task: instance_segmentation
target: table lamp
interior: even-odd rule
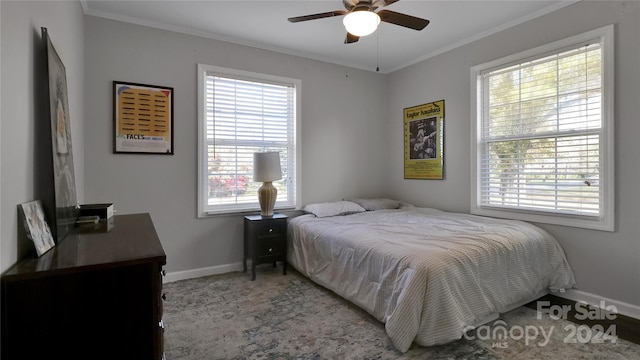
[[[263,184],[258,190],[258,195],[261,211],[261,215],[267,217],[272,217],[275,203],[277,196],[277,190],[271,182],[282,179],[282,174],[281,170],[279,152],[255,152],[253,159],[253,180],[257,182],[263,182]]]

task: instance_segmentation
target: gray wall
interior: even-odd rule
[[[615,78],[616,216],[616,232],[606,232],[540,224],[558,239],[565,250],[575,273],[579,290],[632,305],[640,306],[640,192],[638,188],[640,171],[639,113],[640,91],[640,2],[603,2],[583,1],[557,11],[448,52],[391,74],[389,87],[390,95],[389,109],[393,115],[387,125],[391,145],[389,171],[391,175],[389,188],[394,190],[393,196],[413,200],[418,205],[468,213],[470,209],[470,160],[471,156],[470,121],[470,66],[482,63],[610,24],[615,24]],[[403,166],[401,113],[404,107],[445,98],[445,179],[441,181],[403,180]]]
[[[3,271],[12,265],[29,250],[31,245],[24,237],[18,241],[18,215],[16,205],[34,200],[39,192],[35,187],[37,183],[35,177],[39,170],[35,168],[35,155],[38,145],[35,140],[36,121],[42,120],[41,114],[35,105],[36,94],[40,91],[36,86],[36,66],[41,60],[41,27],[46,27],[54,45],[66,68],[70,123],[72,134],[72,143],[78,200],[82,201],[84,193],[84,27],[84,16],[80,3],[76,1],[41,1],[0,1],[2,45],[1,60],[1,123],[0,158],[1,169],[0,202],[1,223],[0,232],[1,266]]]
[[[301,128],[302,203],[335,200],[348,196],[378,195],[384,185],[388,138],[385,132],[385,79],[383,75],[218,41],[88,16],[86,20],[85,49],[86,128],[84,133],[86,144],[86,202],[113,202],[117,213],[150,212],[168,257],[167,272],[176,272],[237,264],[242,261],[242,216],[221,216],[202,219],[196,218],[197,150],[197,63],[302,79]],[[112,84],[113,80],[174,87],[174,112],[175,152],[174,156],[119,154],[112,154]]]

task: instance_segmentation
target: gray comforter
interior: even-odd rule
[[[409,207],[400,209],[369,211],[350,215],[319,218],[312,215],[303,215],[289,220],[288,261],[300,272],[315,282],[331,290],[362,308],[385,324],[386,331],[397,350],[406,352],[413,342],[423,346],[440,344],[461,338],[465,330],[490,315],[508,310],[515,304],[531,299],[542,292],[574,287],[574,277],[561,247],[552,236],[540,228],[525,222],[446,212],[433,209]]]

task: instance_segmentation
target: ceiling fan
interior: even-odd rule
[[[394,3],[401,0],[342,0],[346,10],[339,10],[321,13],[288,18],[288,21],[293,23],[324,18],[345,15],[343,22],[347,31],[345,40],[345,44],[353,43],[358,41],[360,37],[368,35],[375,31],[380,21],[389,23],[420,31],[429,24],[429,20],[424,19],[384,9],[376,12],[376,10]]]

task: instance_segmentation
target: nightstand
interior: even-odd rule
[[[243,262],[244,272],[247,272],[247,259],[251,259],[251,281],[255,280],[255,266],[262,263],[272,263],[275,268],[277,261],[282,261],[283,265],[283,274],[286,275],[287,263],[286,248],[287,250],[287,216],[282,214],[275,214],[271,217],[264,217],[260,215],[252,215],[244,217],[244,255]]]

